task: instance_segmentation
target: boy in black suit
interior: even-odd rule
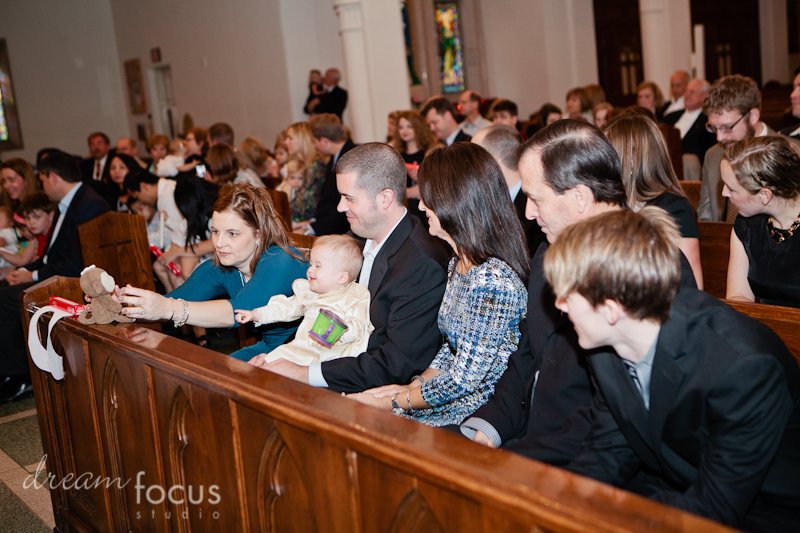
[[[582,348],[597,351],[587,358],[597,390],[591,410],[592,427],[580,453],[567,468],[577,473],[639,493],[661,502],[749,531],[795,531],[800,518],[800,368],[779,337],[766,327],[703,292],[680,288],[679,230],[672,219],[659,208],[647,207],[637,214],[627,210],[605,213],[566,228],[548,250],[543,267],[556,296],[556,307],[570,316]]]

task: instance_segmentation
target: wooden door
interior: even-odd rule
[[[623,107],[636,104],[636,87],[643,79],[641,36],[638,0],[594,0],[595,25],[597,45],[599,84],[603,87],[608,101],[616,106]]]
[[[762,82],[758,0],[693,0],[691,4],[692,25],[701,24],[705,25],[705,57],[706,79],[712,82],[721,77],[732,74],[740,74],[751,77],[761,86]]]

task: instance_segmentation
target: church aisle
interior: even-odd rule
[[[41,485],[46,479],[46,473],[42,467],[37,478],[37,489],[33,484],[33,478],[44,455],[37,418],[34,399],[30,397],[10,404],[0,405],[0,533],[31,533],[52,531],[55,525],[49,490]]]

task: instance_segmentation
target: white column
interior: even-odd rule
[[[691,71],[692,35],[690,5],[689,0],[640,0],[640,18],[644,75],[646,80],[653,81],[661,88],[665,98],[669,98],[670,76],[676,70]]]
[[[333,0],[339,23],[345,67],[344,77],[347,81],[346,85],[348,92],[348,106],[351,112],[353,122],[352,127],[353,135],[357,142],[364,142],[376,139],[376,135],[373,118],[372,92],[370,86],[370,78],[369,67],[367,59],[361,0]]]
[[[787,11],[786,0],[759,0],[759,17],[762,75],[762,84],[774,80],[784,83],[791,83],[788,48],[788,30],[786,22]]]

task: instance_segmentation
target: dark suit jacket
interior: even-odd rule
[[[527,316],[520,323],[521,338],[517,351],[510,356],[507,369],[496,385],[494,396],[472,415],[489,423],[495,428],[506,448],[534,459],[558,466],[565,466],[580,452],[582,442],[589,432],[592,389],[587,371],[586,355],[590,353],[580,348],[575,331],[567,316],[555,308],[555,297],[544,276],[543,262],[549,243],[545,241],[539,247],[533,259],[529,281]],[[681,256],[682,285],[696,289],[696,284],[689,262]],[[469,418],[463,424],[469,425]]]
[[[708,121],[708,118],[702,111],[682,140],[682,148],[684,154],[691,153],[697,155],[702,166],[706,151],[717,143],[716,135],[708,131],[705,126]],[[663,118],[663,122],[674,126],[686,110],[671,113]]]
[[[466,134],[463,130],[459,130],[459,131],[455,138],[453,142],[470,142],[472,138],[470,135]]]
[[[337,186],[336,175],[332,156],[327,165],[325,172],[325,177],[321,188],[319,201],[317,207],[315,217],[316,221],[311,225],[316,235],[319,236],[333,234],[344,234],[351,230],[345,214],[337,211],[337,207],[339,202],[340,197]],[[356,146],[349,138],[340,151],[339,158],[348,151]]]
[[[342,115],[347,103],[348,97],[348,92],[337,85],[330,91],[319,96],[320,102],[313,110],[315,114],[330,113],[336,114],[341,119]]]
[[[80,166],[82,178],[82,181],[86,182],[95,181],[93,179],[95,160],[92,156],[81,161]],[[102,173],[102,180],[108,182],[110,177],[110,163],[116,153],[115,148],[111,148],[108,154]]]
[[[736,311],[711,296],[696,290],[681,290],[673,305],[670,321],[664,324],[659,334],[650,383],[650,407],[648,412],[622,360],[611,349],[597,353],[588,358],[598,391],[592,408],[593,426],[584,448],[568,469],[621,487],[641,469],[663,483],[660,491],[650,494],[653,499],[737,527],[752,529],[755,523],[774,532],[784,512],[800,519],[800,367],[776,334],[759,322]]]
[[[38,280],[42,281],[55,275],[71,277],[79,277],[83,268],[83,264],[78,232],[78,226],[111,210],[106,201],[102,198],[87,184],[82,184],[73,197],[55,241],[51,243],[52,233],[60,215],[54,216],[45,254],[40,258],[25,267],[30,271],[38,271]],[[44,263],[44,257],[47,257],[47,264]]]
[[[697,155],[702,166],[705,155],[708,150],[717,143],[716,135],[708,131],[705,126],[708,120],[707,116],[701,113],[692,126],[683,138],[682,143],[683,153],[691,153]]]
[[[800,124],[795,124],[793,125],[785,128],[781,130],[780,131],[781,134],[788,136],[800,127]],[[800,139],[800,133],[799,133],[792,136],[791,137],[796,139]]]
[[[520,190],[513,202],[516,213],[523,227],[525,233],[530,255],[531,256],[535,255],[536,251],[541,243],[545,241],[546,238],[537,222],[529,219],[525,216],[525,212],[527,203],[527,196]]]
[[[438,311],[443,297],[447,279],[446,270],[447,255],[442,247],[431,238],[417,218],[407,214],[387,239],[374,261],[370,278],[370,319],[375,329],[370,336],[366,352],[355,358],[343,358],[322,363],[322,374],[332,391],[355,392],[382,385],[409,382],[413,376],[427,369],[441,345],[442,339],[437,322]]]

